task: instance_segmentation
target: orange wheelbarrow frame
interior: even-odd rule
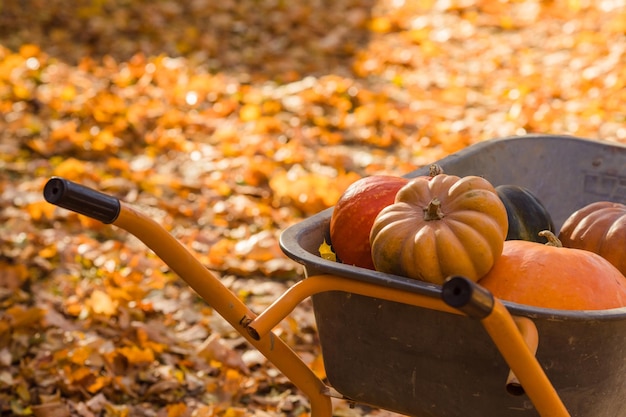
[[[253,312],[175,238],[158,223],[129,205],[113,197],[61,178],[52,177],[44,187],[44,196],[48,202],[120,228],[137,237],[181,278],[256,349],[260,352],[309,399],[312,417],[332,417],[331,396],[337,395],[332,388],[323,382],[284,341],[273,333],[272,329],[306,298],[322,292],[335,291],[348,292],[469,317],[480,321],[512,371],[508,382],[513,389],[523,389],[542,417],[565,417],[570,415],[535,356],[538,341],[536,328],[529,318],[512,316],[504,305],[484,288],[462,277],[453,277],[444,284],[441,300],[418,294],[333,275],[317,275],[308,277],[292,286],[270,306],[258,315]]]

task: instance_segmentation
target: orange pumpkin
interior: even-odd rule
[[[375,218],[383,208],[393,203],[397,191],[409,182],[408,178],[383,175],[375,175],[360,179],[351,184],[342,195],[333,209],[330,224],[330,238],[333,250],[341,262],[348,264],[370,269],[374,269],[369,238],[369,233]]]
[[[488,274],[479,280],[479,284],[491,291],[493,295],[501,299],[531,306],[565,310],[596,310],[616,308],[626,306],[626,279],[617,269],[601,256],[588,251],[562,247],[552,232],[542,232],[552,243],[546,244],[517,240],[505,241],[502,254]]]
[[[588,205],[574,212],[564,223],[559,234],[559,238],[564,246],[574,248],[587,250],[598,254],[613,264],[622,274],[626,275],[626,257],[623,252],[626,247],[626,205],[619,203],[604,201],[600,201]]]
[[[416,178],[398,191],[394,204],[383,209],[375,219],[370,235],[374,265],[377,270],[434,283],[441,285],[449,275],[463,275],[475,281],[488,272],[501,253],[508,227],[507,212],[495,189],[486,179],[475,176],[463,177],[441,174],[430,179]]]

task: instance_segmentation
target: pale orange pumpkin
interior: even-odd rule
[[[530,306],[566,310],[596,310],[616,308],[626,306],[626,278],[612,265],[607,260],[596,254],[588,251],[563,247],[552,232],[541,232],[551,243],[547,244],[518,240],[506,241],[501,255],[487,275],[480,279],[478,283],[490,291],[498,298]]]
[[[501,253],[508,227],[507,212],[491,183],[478,176],[457,177],[453,175],[441,174],[430,179],[416,178],[399,190],[393,203],[382,210],[375,219],[370,234],[372,257],[376,270],[438,284],[442,284],[449,275],[461,275],[476,281],[489,271]]]
[[[560,231],[559,238],[565,247],[587,250],[598,254],[613,264],[622,274],[626,275],[626,258],[625,254],[626,244],[626,205],[620,203],[604,201],[599,201],[588,205],[576,211],[567,218]]]

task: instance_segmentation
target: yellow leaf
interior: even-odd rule
[[[31,401],[31,394],[28,386],[25,382],[21,382],[17,384],[13,388],[18,396],[23,402],[27,402],[27,403]]]
[[[61,90],[60,97],[63,101],[70,102],[68,101],[74,100],[77,94],[76,88],[72,85],[66,85]]]
[[[319,250],[320,256],[324,259],[329,260],[335,262],[337,261],[335,253],[332,250],[331,246],[327,244],[328,243],[324,240],[322,244],[320,245]]]
[[[245,122],[252,121],[259,119],[261,115],[261,110],[258,105],[252,104],[247,104],[241,107],[240,116],[241,120]]]
[[[387,33],[391,31],[393,25],[390,19],[386,17],[376,17],[371,20],[369,24],[369,29],[374,32],[379,33]]]
[[[568,0],[567,3],[568,8],[572,11],[575,12],[577,12],[581,10],[582,6],[582,4],[580,0]]]

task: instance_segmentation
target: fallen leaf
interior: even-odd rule
[[[319,250],[320,256],[324,259],[329,260],[335,262],[337,261],[336,255],[333,251],[331,246],[324,240],[322,244],[320,245]]]
[[[115,314],[118,310],[118,302],[112,299],[110,295],[105,292],[101,290],[94,290],[90,297],[89,301],[89,305],[94,314],[101,314],[107,316],[111,316]]]

